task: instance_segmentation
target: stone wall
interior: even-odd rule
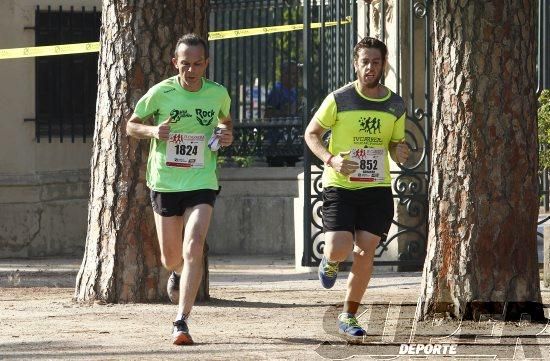
[[[220,183],[222,190],[217,200],[208,240],[211,253],[226,254],[255,255],[294,255],[294,198],[298,196],[298,174],[303,171],[302,168],[269,168],[225,168],[220,170]]]
[[[83,254],[86,231],[87,208],[89,187],[89,170],[74,171],[42,172],[35,175],[26,175],[0,176],[0,258],[15,257],[75,256]]]
[[[89,189],[89,169],[74,171],[43,172],[33,175],[0,175],[0,258],[16,257],[21,258],[69,256],[82,256],[85,244],[87,225],[87,209]],[[294,254],[294,214],[293,203],[298,194],[297,176],[302,168],[225,168],[218,171],[222,190],[217,200],[208,240],[211,254],[268,255],[290,256]]]

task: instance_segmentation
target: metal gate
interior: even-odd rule
[[[303,92],[299,75],[302,69],[303,47],[302,30],[285,30],[252,36],[239,35],[242,29],[261,28],[301,24],[303,16],[303,6],[300,0],[211,0],[210,29],[215,31],[232,30],[237,36],[227,39],[210,41],[211,64],[209,68],[209,77],[226,86],[232,99],[231,114],[235,126],[234,131],[235,140],[232,147],[224,148],[220,153],[228,163],[245,162],[261,163],[271,166],[293,166],[300,161],[303,154],[303,137],[301,100]]]
[[[304,122],[308,122],[323,96],[354,79],[352,60],[353,45],[357,42],[357,19],[366,19],[359,27],[365,29],[363,36],[375,36],[387,43],[389,23],[397,24],[391,34],[393,45],[393,70],[394,86],[389,86],[404,98],[407,105],[406,141],[412,151],[411,157],[405,166],[392,169],[393,191],[396,207],[396,216],[393,221],[392,229],[380,242],[375,255],[375,265],[397,265],[400,270],[419,269],[424,261],[427,232],[427,193],[429,181],[431,113],[430,91],[431,87],[429,58],[431,52],[429,1],[409,1],[405,9],[402,1],[388,2],[359,2],[346,0],[322,1],[304,1],[304,22],[305,26],[304,37],[305,50],[304,61],[307,72],[304,82],[305,103]],[[324,165],[305,148],[304,155],[305,172],[304,177],[305,204],[304,209],[304,252],[302,260],[302,266],[315,266],[319,264],[324,244],[321,217],[321,176]],[[338,21],[351,17],[351,21],[331,29],[312,30],[307,24],[316,21]],[[399,252],[393,260],[382,260],[394,241]],[[312,89],[323,89],[322,94],[314,93]]]

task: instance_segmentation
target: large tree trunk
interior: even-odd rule
[[[463,1],[443,0],[434,2],[434,72],[435,76],[433,140],[431,182],[429,193],[429,225],[428,246],[418,318],[422,319],[437,313],[464,319],[477,319],[481,313],[502,314],[506,306],[506,319],[517,319],[525,311],[535,319],[543,318],[536,245],[536,228],[538,209],[535,73],[535,0],[487,2],[470,0]]]
[[[145,183],[145,166],[150,142],[129,139],[125,133],[125,125],[137,101],[151,86],[175,73],[171,61],[176,41],[184,33],[193,32],[207,38],[208,0],[166,0],[161,2],[152,0],[104,0],[102,10],[101,47],[99,61],[99,80],[93,152],[91,163],[91,187],[88,218],[88,230],[84,257],[76,282],[75,299],[79,301],[100,300],[108,302],[139,302],[165,300],[167,272],[162,269],[159,250],[148,192]],[[208,295],[203,288],[198,294]]]

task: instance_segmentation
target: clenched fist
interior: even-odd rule
[[[346,152],[341,152],[337,155],[330,158],[329,162],[327,164],[335,170],[340,173],[347,176],[353,173],[360,166],[357,162],[344,158],[345,156],[350,154],[350,150]]]
[[[397,162],[402,164],[406,162],[410,154],[410,150],[408,146],[404,141],[401,142],[396,144],[394,148],[394,155],[393,159]]]
[[[169,125],[173,118],[169,117],[165,120],[165,121],[159,124],[154,131],[154,137],[157,139],[167,141],[169,138],[170,129],[170,125]]]

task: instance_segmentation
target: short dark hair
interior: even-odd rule
[[[199,35],[192,33],[188,33],[179,38],[176,44],[174,52],[174,57],[177,58],[177,53],[178,49],[181,44],[184,44],[188,46],[197,46],[201,45],[204,49],[205,53],[205,57],[208,58],[209,55],[207,42],[201,37]]]
[[[353,51],[353,55],[355,60],[358,58],[358,54],[361,49],[370,48],[375,48],[380,50],[382,57],[383,61],[385,61],[387,56],[388,51],[386,45],[381,41],[375,38],[371,37],[365,37],[359,41],[355,46]]]

